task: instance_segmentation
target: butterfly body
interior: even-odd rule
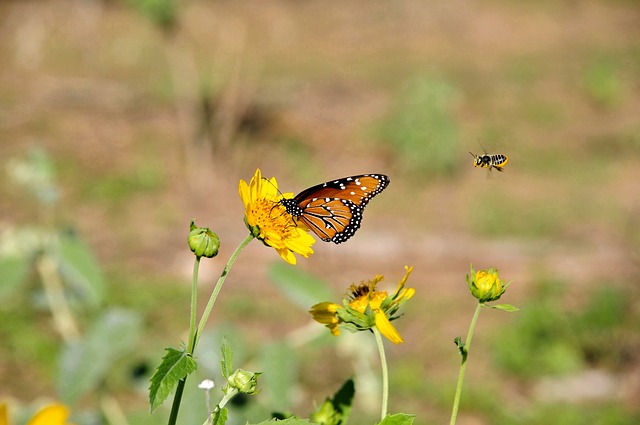
[[[474,167],[489,168],[490,172],[494,168],[502,173],[502,169],[508,161],[508,157],[506,155],[498,154],[490,154],[476,155],[470,152],[469,152],[474,158]]]
[[[380,174],[365,174],[338,179],[320,184],[304,190],[293,198],[280,200],[287,213],[306,226],[324,241],[338,244],[344,242],[354,235],[361,225],[364,210],[369,201],[388,186],[390,180],[388,176]]]

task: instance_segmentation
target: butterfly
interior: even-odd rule
[[[364,210],[369,201],[387,187],[390,181],[388,176],[380,174],[364,174],[339,179],[323,183],[309,188],[301,192],[293,198],[281,199],[280,203],[293,218],[300,221],[324,241],[339,244],[351,238],[360,227]]]

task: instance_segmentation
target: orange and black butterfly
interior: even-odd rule
[[[325,242],[342,243],[352,237],[361,225],[364,210],[368,202],[387,187],[390,181],[388,176],[380,174],[365,174],[338,179],[317,185],[301,192],[293,198],[279,200],[286,210],[294,219],[299,220]]]

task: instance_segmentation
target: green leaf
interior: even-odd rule
[[[269,277],[280,290],[284,294],[294,303],[306,311],[313,305],[331,299],[332,295],[325,282],[300,269],[278,262],[271,266],[269,270]]]
[[[343,385],[335,394],[332,401],[335,407],[342,412],[343,416],[343,421],[345,423],[351,408],[355,392],[355,387],[353,379],[349,378]]]
[[[307,425],[311,423],[308,419],[301,419],[292,417],[284,420],[272,419],[255,424],[251,424],[247,421],[247,425],[268,425],[266,424],[273,425]]]
[[[191,373],[197,370],[197,363],[192,356],[187,353],[183,345],[179,351],[173,348],[166,348],[167,353],[151,378],[149,392],[150,407],[152,412],[164,402],[178,382]]]
[[[65,280],[88,305],[93,306],[97,306],[101,304],[104,298],[105,288],[104,277],[100,266],[92,252],[89,246],[80,239],[72,235],[63,235],[60,240],[58,255],[58,261],[61,273]]]
[[[520,309],[516,307],[509,304],[500,304],[498,305],[488,305],[488,307],[495,309],[497,309],[509,312],[514,312],[519,310]]]
[[[58,381],[58,387],[63,400],[70,404],[86,393],[94,389],[104,380],[114,361],[123,358],[129,354],[138,340],[141,328],[141,321],[139,315],[135,312],[119,309],[113,309],[106,312],[91,325],[83,339],[71,343],[63,347],[60,359],[60,375]]]
[[[212,425],[223,425],[225,424],[227,420],[228,412],[226,408],[222,408],[213,413],[213,418]]]
[[[229,378],[229,377],[233,372],[233,363],[232,361],[233,357],[233,353],[231,349],[230,345],[225,337],[223,337],[221,345],[222,358],[221,359],[221,367],[222,373],[225,378]]]
[[[26,277],[29,270],[30,261],[28,258],[16,257],[8,257],[0,259],[0,298],[8,297],[11,293],[17,289]]]
[[[466,359],[468,352],[466,348],[466,343],[462,341],[461,336],[460,338],[459,336],[454,339],[454,343],[457,347],[460,352],[461,356],[462,354],[463,359]]]
[[[350,413],[355,390],[354,381],[349,378],[335,394],[332,399],[327,398],[310,416],[313,422],[323,425],[339,425],[346,424]]]
[[[410,414],[398,413],[400,414],[389,415],[384,418],[378,425],[411,425],[415,419],[415,415]]]

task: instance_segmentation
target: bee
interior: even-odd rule
[[[508,161],[508,157],[506,155],[498,154],[490,154],[476,155],[471,152],[469,152],[474,158],[474,166],[476,167],[489,168],[489,172],[490,171],[495,168],[498,171],[502,172],[504,170],[502,168],[506,165]]]

